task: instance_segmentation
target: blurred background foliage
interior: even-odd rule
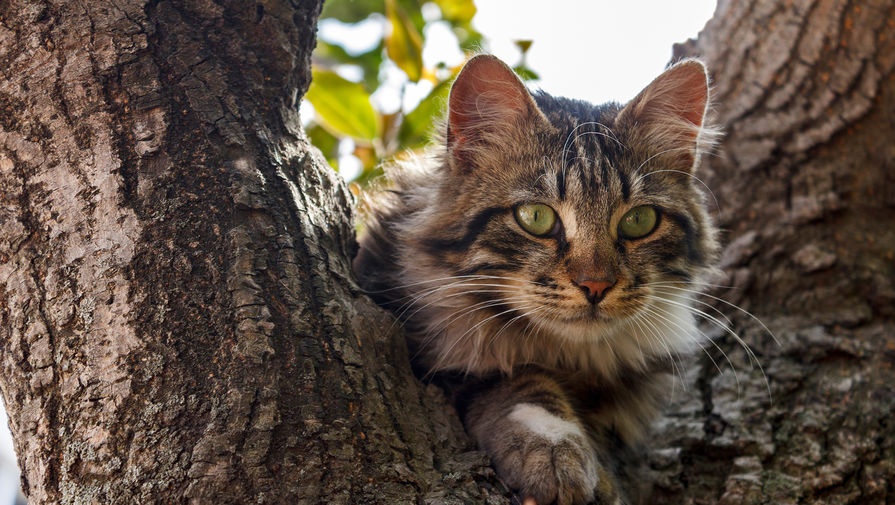
[[[473,25],[476,8],[473,0],[328,0],[324,4],[313,62],[313,79],[302,112],[306,131],[313,144],[321,150],[330,164],[352,183],[352,189],[356,192],[381,173],[382,162],[424,147],[429,141],[435,121],[443,114],[452,80],[469,56],[486,49],[486,41]],[[522,58],[514,68],[524,80],[536,80],[539,76],[525,64],[525,55],[532,41],[516,41]]]

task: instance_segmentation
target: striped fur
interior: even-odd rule
[[[424,376],[445,377],[470,432],[492,457],[503,479],[522,495],[536,497],[538,503],[634,502],[632,486],[621,482],[630,470],[619,465],[621,451],[641,440],[661,399],[668,394],[667,378],[677,356],[699,345],[686,290],[672,297],[663,285],[697,290],[717,258],[716,232],[705,210],[704,196],[692,173],[712,133],[703,123],[708,95],[704,66],[692,60],[673,66],[625,107],[611,104],[600,106],[528,91],[501,61],[483,54],[468,62],[452,89],[448,119],[440,141],[427,155],[388,168],[389,183],[366,201],[366,229],[354,267],[362,286],[382,305],[394,311],[405,323],[415,366]],[[537,237],[524,231],[514,217],[514,208],[525,203],[543,203],[554,209],[562,225],[554,236]],[[633,241],[618,236],[619,219],[629,210],[643,204],[658,209],[658,223],[653,233]],[[588,298],[572,273],[583,271],[612,278],[616,283],[597,304]],[[526,413],[537,418],[519,422]]]

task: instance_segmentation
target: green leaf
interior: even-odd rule
[[[430,93],[418,104],[416,108],[405,116],[399,128],[397,137],[400,149],[416,149],[425,145],[429,140],[429,134],[434,121],[443,113],[448,97],[452,80],[447,80],[436,85]]]
[[[519,65],[513,68],[514,72],[524,81],[531,81],[539,79],[539,75],[528,67],[524,65]]]
[[[327,160],[331,167],[338,170],[338,153],[339,139],[324,128],[317,124],[313,123],[305,130],[312,144],[320,150]]]
[[[426,1],[414,0],[397,0],[397,4],[402,8],[413,25],[420,34],[427,23],[426,22],[422,15],[421,5]]]
[[[384,9],[384,0],[326,0],[319,19],[333,18],[346,23],[353,23],[361,21],[365,19],[372,13],[382,13]]]
[[[530,48],[533,42],[532,40],[513,40],[514,44],[518,47],[524,56]]]
[[[386,0],[386,15],[390,23],[391,28],[386,38],[386,48],[388,56],[405,72],[411,81],[418,82],[422,75],[422,37],[404,10],[397,4],[396,0]]]
[[[371,141],[379,135],[379,117],[370,102],[370,97],[362,84],[349,81],[330,71],[312,69],[312,82],[306,96],[313,106],[325,126],[333,130],[360,140]]]
[[[473,0],[435,0],[435,2],[440,8],[442,12],[442,17],[449,22],[460,22],[467,23],[471,21],[477,10]]]

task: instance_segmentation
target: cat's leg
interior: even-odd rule
[[[615,505],[622,504],[612,478],[598,459],[592,440],[557,382],[544,372],[526,372],[466,390],[464,421],[468,430],[482,449],[489,454],[500,477],[529,504],[533,498],[538,505],[580,505],[592,503]]]

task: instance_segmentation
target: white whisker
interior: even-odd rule
[[[650,295],[646,295],[645,298],[651,299],[675,305],[690,311],[716,324],[721,329],[733,337],[747,353],[750,358],[750,361],[755,363],[763,376],[769,396],[772,397],[769,382],[758,357],[740,336],[728,326],[724,324],[717,318],[706,312],[683,303],[665,298]]]
[[[664,350],[668,356],[672,369],[672,376],[677,375],[682,387],[686,392],[687,387],[684,381],[682,366],[675,361],[674,353],[672,353],[671,349],[655,322],[645,317],[639,318],[650,331],[655,340]],[[644,315],[642,313],[635,316],[636,317]]]
[[[664,288],[677,289],[677,290],[690,292],[713,299],[739,311],[747,316],[759,324],[765,332],[769,334],[774,342],[779,346],[781,346],[780,342],[773,333],[757,316],[733,303],[716,296],[707,293],[669,285],[670,286],[663,286]],[[650,286],[657,285],[651,282]]]
[[[664,308],[654,305],[644,307],[654,315],[661,318],[667,322],[673,324],[680,330],[685,333],[687,332],[686,328],[680,324],[680,322],[675,320],[674,314]],[[697,331],[720,352],[727,362],[734,374],[738,395],[740,394],[740,383],[736,369],[731,360],[721,347],[710,338],[700,328],[693,327]],[[711,361],[720,374],[723,374],[723,371],[708,351],[696,338],[692,340],[695,342]],[[663,311],[668,317],[662,315]]]
[[[674,172],[689,176],[703,185],[711,196],[715,204],[717,210],[720,214],[721,211],[719,203],[715,195],[708,185],[697,176],[694,174],[684,171],[672,169],[662,169],[658,170],[652,171],[638,177],[635,181],[635,183],[650,175],[666,172]]]
[[[444,362],[451,353],[456,345],[461,341],[465,339],[467,335],[474,331],[489,321],[495,318],[514,311],[517,309],[511,308],[507,310],[493,315],[479,322],[468,329],[464,333],[454,340],[454,342],[445,350],[441,352],[441,356],[431,368],[433,372],[439,369],[440,365]]]

